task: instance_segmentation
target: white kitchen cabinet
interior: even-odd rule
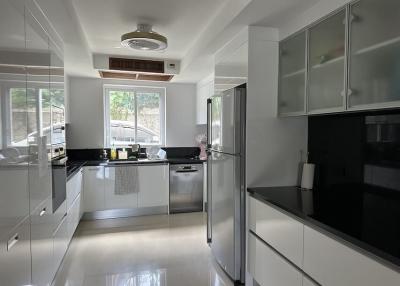
[[[84,212],[91,212],[105,209],[105,196],[104,173],[104,166],[90,166],[88,167],[84,167],[83,175],[84,177],[83,189],[84,203]]]
[[[280,115],[301,115],[306,113],[306,81],[307,77],[306,60],[306,47],[307,35],[305,31],[303,31],[287,39],[283,40],[280,44],[280,67],[279,86],[278,109]]]
[[[300,268],[302,267],[303,255],[303,225],[302,223],[266,204],[254,198],[250,197],[249,222],[249,228],[261,238],[270,245]]]
[[[166,165],[143,165],[139,166],[138,171],[139,188],[138,199],[138,208],[144,207],[165,206],[169,205],[169,165],[165,164]]]
[[[305,226],[304,233],[304,265],[303,270],[312,277],[319,283],[325,286],[374,286],[379,285],[392,286],[396,286],[400,285],[400,273],[390,269],[362,254],[331,238],[309,227]]]
[[[399,87],[398,82],[400,69],[398,63],[400,44],[400,32],[397,28],[400,24],[399,9],[400,11],[400,2],[391,0],[364,0],[351,3],[350,7],[351,18],[349,35],[350,39],[349,62],[349,85],[348,108],[351,110],[396,107],[400,107]]]
[[[52,212],[52,198],[51,196],[31,214],[31,244],[32,266],[32,285],[47,285],[53,278],[53,273],[52,269],[53,265],[53,244],[54,216]]]
[[[104,186],[105,184],[105,209],[130,209],[138,207],[138,194],[137,192],[125,194],[117,194],[115,191],[115,172],[117,168],[126,168],[124,167],[133,168],[141,168],[141,166],[136,166],[121,166],[105,167]],[[136,190],[139,191],[139,188]]]
[[[29,217],[8,234],[5,239],[0,241],[0,285],[10,286],[31,285],[31,265],[30,242],[30,234]]]
[[[260,286],[302,286],[303,277],[302,273],[255,236],[251,233],[249,233],[248,240],[248,271]]]
[[[81,198],[81,194],[78,194],[71,206],[67,212],[68,235],[68,244],[72,238],[79,223],[80,219]]]
[[[80,169],[73,177],[68,180],[66,188],[67,210],[71,207],[77,196],[81,193],[82,189],[83,179],[83,169]]]
[[[57,227],[53,234],[54,255],[53,258],[53,271],[54,275],[56,274],[59,267],[68,248],[69,242],[70,241],[69,236],[67,217],[67,214],[65,214],[59,225]]]

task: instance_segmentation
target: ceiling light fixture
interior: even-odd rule
[[[138,50],[150,51],[157,51],[164,50],[168,47],[167,38],[157,33],[152,30],[152,26],[147,24],[139,24],[136,31],[124,34],[121,38],[121,45],[125,47]]]

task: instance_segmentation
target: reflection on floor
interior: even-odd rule
[[[231,282],[215,263],[206,241],[206,217],[202,212],[185,214],[149,216],[137,218],[130,218],[84,222],[81,223],[73,240],[55,281],[54,286],[206,286],[233,286]]]

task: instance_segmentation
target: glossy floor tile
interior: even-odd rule
[[[54,286],[190,286],[229,286],[234,285],[216,264],[206,243],[206,216],[202,213],[147,216],[143,217],[81,222],[61,267],[54,282]]]

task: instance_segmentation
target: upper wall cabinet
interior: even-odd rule
[[[279,114],[284,115],[290,115],[288,114],[296,115],[305,114],[306,110],[305,98],[306,86],[306,32],[302,32],[280,43],[280,83],[279,98],[278,102],[279,106]]]
[[[308,104],[308,111],[312,113],[324,111],[344,111],[346,102],[344,94],[345,86],[345,70],[346,24],[346,10],[341,11],[314,26],[309,29],[309,61]]]
[[[280,67],[280,85],[278,105],[280,115],[319,114],[337,112],[400,107],[400,86],[399,82],[400,74],[400,31],[398,27],[400,23],[400,2],[393,0],[361,0],[352,2],[326,18],[308,27],[301,32],[281,42]]]
[[[350,109],[378,108],[383,107],[400,106],[400,86],[399,82],[400,74],[400,2],[395,0],[362,0],[351,5],[350,30],[350,52],[349,87],[348,105]]]

